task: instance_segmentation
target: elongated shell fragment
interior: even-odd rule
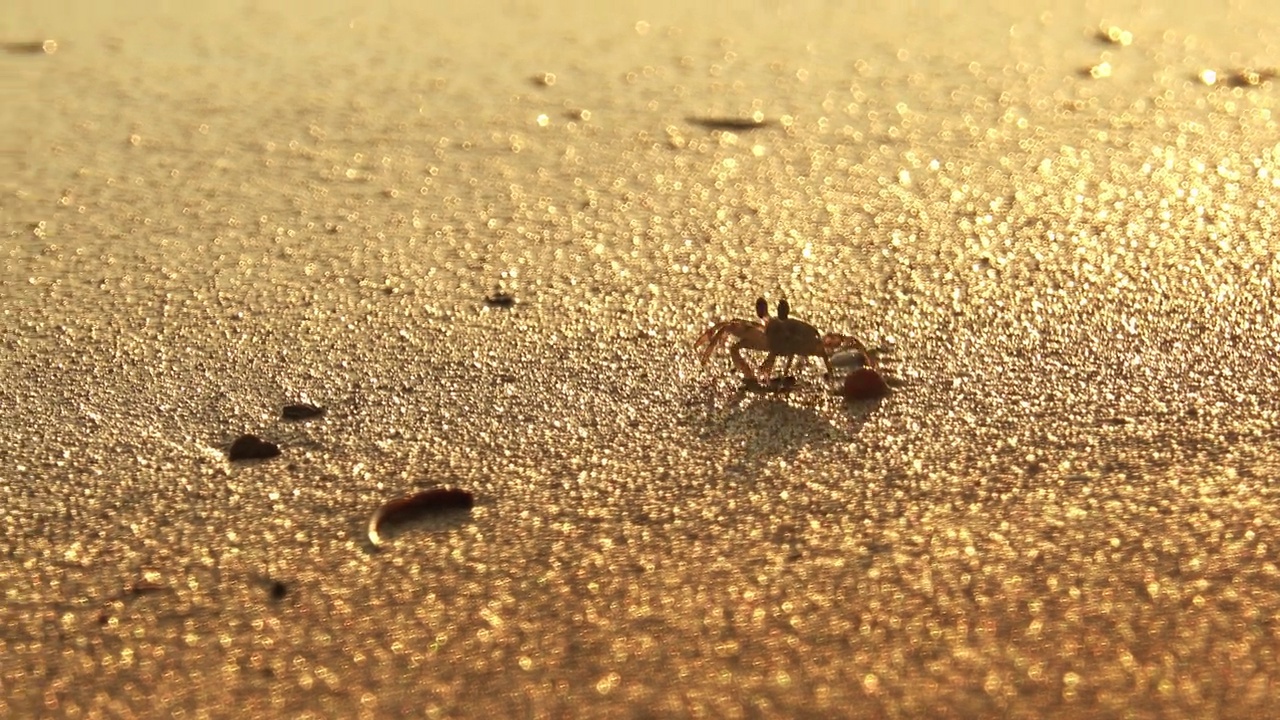
[[[386,542],[381,533],[384,524],[391,524],[442,512],[460,510],[471,510],[474,506],[474,497],[472,493],[463,489],[447,487],[440,487],[423,491],[386,502],[375,511],[368,524],[368,535],[370,542],[376,550]]]

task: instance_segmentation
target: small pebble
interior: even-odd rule
[[[745,118],[710,116],[691,116],[686,119],[689,123],[706,129],[736,132],[748,131],[768,127],[770,122],[765,120],[762,113],[757,113],[749,118]]]
[[[269,585],[269,594],[272,599],[278,601],[284,599],[288,593],[288,587],[282,581],[274,580]]]
[[[22,42],[12,42],[0,43],[0,47],[10,54],[52,54],[57,51],[58,45],[56,40],[49,40]]]
[[[316,406],[309,403],[296,403],[284,406],[282,412],[282,418],[289,420],[303,420],[315,418],[324,415],[326,411],[323,407]]]
[[[841,390],[841,395],[850,400],[868,400],[882,398],[889,394],[890,388],[882,375],[872,368],[864,367],[850,372],[844,379]]]
[[[250,434],[245,434],[237,438],[231,445],[228,451],[228,456],[231,461],[236,461],[258,459],[267,459],[280,455],[280,446]]]
[[[486,297],[485,302],[488,306],[495,307],[508,308],[513,307],[516,303],[516,298],[512,295],[503,291],[499,291]]]

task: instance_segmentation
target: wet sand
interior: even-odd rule
[[[777,6],[731,14],[648,5],[627,11],[476,3],[447,15],[346,4],[157,15],[144,4],[49,8],[25,1],[0,26],[6,112],[0,114],[0,586],[0,716],[429,717],[1245,717],[1274,708],[1280,626],[1276,485],[1277,284],[1277,25],[1263,2],[1219,14],[1121,3],[1084,11],[926,7],[869,15],[836,7]],[[825,390],[817,362],[801,368],[791,393],[746,393],[725,352],[699,364],[691,343],[714,320],[750,316],[760,294],[820,327],[890,349],[884,367],[901,385],[884,401],[849,403]],[[398,530],[375,552],[366,525],[381,503],[442,484],[471,491],[476,506]],[[244,432],[279,444],[279,458],[230,463],[226,450]],[[282,407],[305,401],[326,408],[321,418],[282,420]]]

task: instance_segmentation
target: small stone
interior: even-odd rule
[[[271,599],[278,601],[284,599],[288,593],[288,587],[282,581],[274,580],[269,583],[269,592]]]
[[[47,40],[41,40],[25,42],[12,42],[0,43],[0,47],[10,54],[45,54],[50,55],[55,53],[58,48],[58,44],[55,40],[49,39]]]
[[[228,451],[229,460],[235,461],[272,458],[280,455],[280,446],[250,434],[245,434],[237,438],[231,445]]]
[[[771,123],[765,119],[763,113],[756,112],[749,118],[710,116],[691,116],[686,119],[689,123],[706,129],[733,132],[742,132],[769,127]]]
[[[884,397],[889,394],[889,386],[881,374],[868,366],[851,371],[844,379],[840,393],[849,400],[870,400]]]
[[[1126,47],[1132,45],[1134,38],[1132,32],[1116,26],[1107,26],[1099,28],[1095,36],[1098,41],[1106,44],[1115,45]]]
[[[485,298],[485,304],[493,307],[508,308],[513,307],[516,303],[516,298],[512,295],[503,291],[499,291],[490,295]]]
[[[308,403],[296,403],[284,406],[282,412],[282,418],[288,420],[304,420],[319,417],[325,414],[325,408]]]

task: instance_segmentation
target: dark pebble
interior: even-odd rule
[[[277,601],[284,599],[288,593],[288,588],[285,583],[278,580],[270,582],[269,589],[270,598]]]
[[[315,418],[324,415],[326,411],[323,407],[316,406],[308,403],[297,403],[284,406],[282,412],[282,418],[289,420],[303,420]]]
[[[231,445],[228,451],[229,460],[234,461],[271,458],[280,455],[280,448],[275,444],[250,434],[246,434],[237,438]]]
[[[707,129],[739,132],[764,128],[770,125],[769,121],[744,118],[718,117],[706,117],[692,116],[685,119],[691,124]]]
[[[493,307],[508,308],[513,307],[516,303],[516,298],[511,294],[504,292],[497,292],[486,297],[485,300],[486,305]]]
[[[1222,82],[1233,88],[1242,88],[1257,87],[1275,78],[1277,74],[1276,69],[1262,69],[1258,70],[1242,69],[1231,73]]]
[[[368,533],[371,544],[376,550],[385,542],[380,534],[383,523],[393,523],[437,513],[460,510],[471,510],[474,506],[474,495],[469,491],[457,488],[440,487],[413,494],[386,502],[375,511],[368,525]]]
[[[4,51],[13,54],[51,54],[57,50],[57,42],[50,40],[44,40],[42,41],[20,42],[9,42],[0,44]]]
[[[841,393],[848,400],[869,400],[882,398],[889,394],[890,387],[881,374],[872,368],[864,367],[849,373],[842,384]]]

